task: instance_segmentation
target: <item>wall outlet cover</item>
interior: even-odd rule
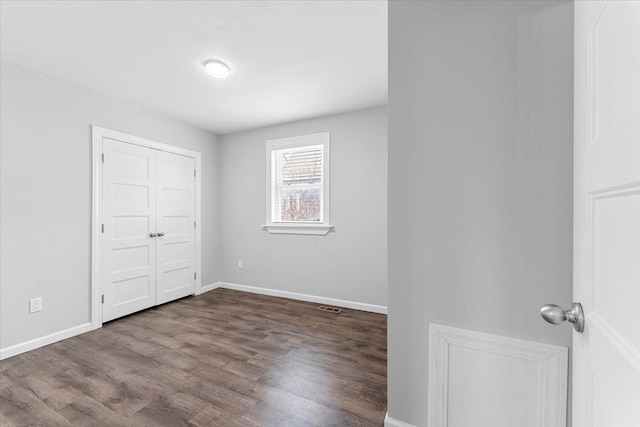
[[[30,313],[34,313],[42,311],[42,298],[35,298],[30,300]]]

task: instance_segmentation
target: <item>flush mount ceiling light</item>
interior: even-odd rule
[[[228,77],[230,73],[230,69],[226,64],[221,61],[217,60],[209,60],[204,63],[204,67],[206,72],[210,75],[217,78],[224,78]]]

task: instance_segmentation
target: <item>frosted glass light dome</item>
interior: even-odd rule
[[[204,67],[206,72],[210,75],[217,78],[227,78],[230,74],[230,69],[226,64],[221,61],[217,60],[210,60],[204,63]]]

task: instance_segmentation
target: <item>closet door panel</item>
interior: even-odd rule
[[[157,238],[157,305],[195,293],[195,229],[194,225],[195,215],[195,160],[189,157],[158,151],[157,156],[157,231],[164,234]]]
[[[108,321],[156,305],[156,241],[149,235],[156,230],[156,199],[157,195],[156,172],[156,154],[155,150],[105,138],[103,142],[104,163],[103,168],[103,193],[102,202],[104,229],[102,242],[103,246],[103,322]]]

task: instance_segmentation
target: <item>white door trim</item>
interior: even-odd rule
[[[96,126],[92,126],[92,226],[91,261],[91,330],[102,327],[102,304],[101,300],[102,290],[102,246],[101,242],[102,238],[101,226],[103,222],[101,213],[102,183],[101,165],[102,161],[102,141],[105,137],[136,145],[194,158],[196,174],[195,181],[195,219],[196,223],[195,246],[195,270],[196,274],[195,289],[195,294],[201,293],[201,171],[201,153],[194,151],[119,132]]]

